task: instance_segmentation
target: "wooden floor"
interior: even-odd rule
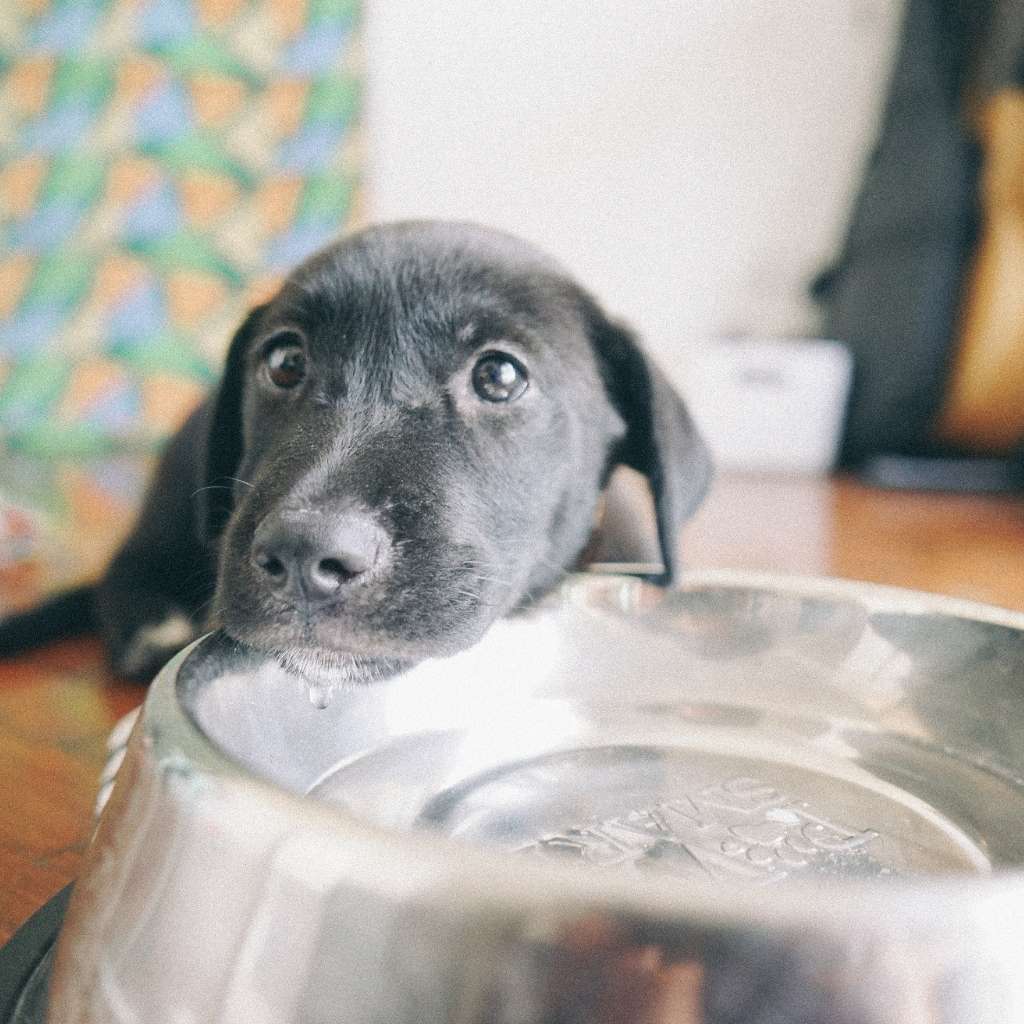
[[[692,567],[729,567],[847,577],[940,592],[1024,610],[1024,500],[908,494],[872,490],[852,481],[721,477],[684,540],[685,561]],[[76,641],[0,666],[0,941],[4,941],[26,917],[75,875],[90,829],[90,818],[107,733],[117,719],[142,699],[144,690],[109,678],[96,643]]]
[[[850,480],[733,477],[719,480],[684,540],[685,561],[693,567],[728,567],[845,577],[930,591],[1024,610],[1024,499],[925,494],[878,490]]]

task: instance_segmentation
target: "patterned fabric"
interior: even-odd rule
[[[0,6],[0,439],[8,449],[38,453],[97,453],[122,445],[150,446],[175,428],[213,377],[223,350],[245,307],[270,290],[281,273],[347,227],[354,217],[359,157],[357,121],[361,88],[355,0],[14,0]]]
[[[141,494],[153,468],[153,456],[125,452],[96,457],[60,459],[0,449],[0,614],[37,603],[46,593],[98,577],[116,547],[130,529]]]

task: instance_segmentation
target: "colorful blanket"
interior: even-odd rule
[[[10,449],[50,454],[89,453],[155,444],[178,424],[212,377],[231,332],[245,307],[270,289],[281,273],[344,229],[355,215],[359,173],[358,119],[360,79],[356,0],[19,0],[0,6],[0,439]]]
[[[14,0],[0,6],[0,611],[96,571],[129,524],[145,483],[150,453],[183,420],[215,375],[226,344],[245,308],[273,289],[283,272],[354,223],[360,177],[359,117],[361,80],[357,0]]]

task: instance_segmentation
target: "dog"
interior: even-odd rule
[[[171,441],[146,495],[139,520],[100,581],[0,623],[0,652],[10,653],[71,634],[99,629],[116,674],[144,681],[198,633],[214,626],[312,680],[373,681],[427,658],[449,655],[474,643],[495,619],[526,609],[577,565],[591,535],[600,498],[615,466],[627,465],[647,477],[653,499],[665,586],[676,578],[678,533],[708,488],[710,456],[683,403],[628,329],[608,318],[594,299],[545,254],[509,235],[469,224],[425,221],[378,226],[354,234],[313,256],[290,275],[274,298],[249,312],[231,342],[220,384]]]

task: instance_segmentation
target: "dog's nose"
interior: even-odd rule
[[[385,548],[385,534],[379,525],[366,514],[347,512],[342,514],[323,514],[279,513],[266,516],[256,529],[252,549],[252,559],[274,591],[311,604],[324,603],[336,595],[348,584],[361,578],[379,563]]]

